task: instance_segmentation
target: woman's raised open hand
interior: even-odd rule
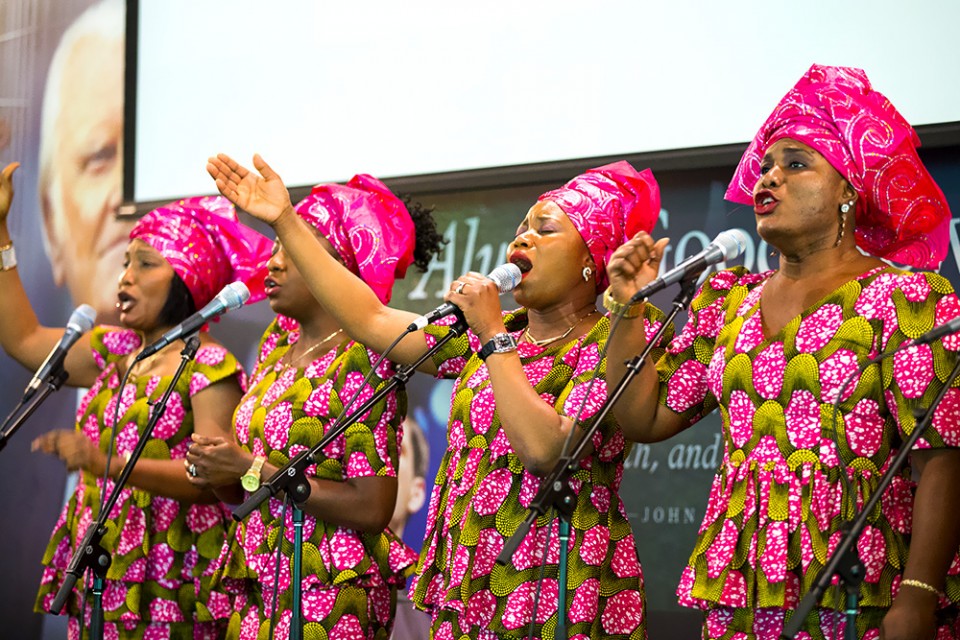
[[[237,206],[255,217],[269,224],[274,224],[286,210],[292,211],[292,206],[288,190],[279,175],[256,153],[253,157],[253,163],[256,173],[244,167],[225,154],[219,154],[209,159],[206,167],[221,194],[230,200]]]

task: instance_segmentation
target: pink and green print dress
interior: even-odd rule
[[[538,519],[506,567],[494,563],[504,545],[528,514],[527,508],[538,490],[540,478],[525,470],[502,429],[487,368],[476,355],[481,346],[477,337],[471,332],[450,341],[434,358],[442,377],[456,377],[448,430],[448,447],[440,467],[430,501],[425,542],[410,599],[433,616],[433,636],[439,640],[470,638],[526,638],[533,613],[534,596],[541,565],[547,565],[534,625],[534,638],[551,638],[558,621],[558,519],[549,516]],[[646,638],[643,579],[632,532],[619,494],[626,444],[611,411],[593,439],[594,453],[584,460],[572,483],[577,496],[568,555],[567,626],[569,638]],[[588,422],[606,398],[605,360],[598,369],[599,349],[608,336],[609,322],[603,317],[593,330],[575,341],[541,347],[522,341],[517,347],[526,376],[542,399],[560,414],[574,417],[586,397],[583,419]],[[506,328],[518,339],[527,322],[525,310],[505,314]],[[448,331],[445,327],[430,326],[426,331],[431,345]],[[551,544],[544,559],[543,552],[548,536]]]
[[[362,383],[378,355],[354,341],[330,350],[301,368],[288,367],[280,359],[300,337],[296,323],[280,315],[268,328],[261,342],[259,360],[249,388],[234,417],[237,438],[244,450],[266,457],[277,467],[317,443]],[[418,556],[389,531],[366,533],[327,523],[305,513],[302,576],[302,605],[305,638],[324,638],[331,640],[389,638],[396,601],[396,591],[412,570]],[[237,594],[227,637],[249,640],[268,638],[274,590],[279,589],[275,638],[289,638],[292,603],[292,561],[294,534],[291,507],[282,520],[283,501],[271,497],[234,528],[223,560],[222,585]],[[307,468],[307,475],[338,482],[373,476],[396,477],[401,434],[399,424],[407,409],[405,393],[390,394],[318,455],[320,462]],[[357,406],[393,374],[393,364],[386,361],[362,390]],[[278,584],[274,582],[277,560],[277,540],[283,527]]]
[[[215,620],[229,616],[229,597],[209,590],[213,571],[223,545],[229,518],[221,504],[187,504],[126,486],[109,517],[109,531],[101,542],[112,557],[103,597],[106,638],[137,638],[183,640],[215,639],[219,628]],[[151,406],[167,389],[173,376],[130,377],[121,393],[117,364],[142,345],[135,331],[112,327],[97,327],[90,337],[94,356],[102,371],[79,405],[77,427],[105,453],[109,449],[111,428],[116,405],[120,405],[115,456],[131,453],[149,420]],[[202,346],[185,369],[143,453],[142,459],[184,459],[194,427],[191,398],[212,384],[235,377],[242,383],[243,372],[236,358],[219,345]],[[82,471],[76,489],[58,519],[42,562],[45,566],[35,608],[39,612],[48,610],[60,587],[77,544],[96,517],[102,491],[112,492],[113,480],[104,488],[102,478]],[[79,582],[65,609],[71,615],[69,638],[79,638],[80,591],[83,585]]]
[[[949,283],[938,275],[879,267],[847,283],[792,320],[777,335],[765,335],[759,298],[772,273],[752,274],[741,268],[722,271],[708,279],[692,305],[689,321],[659,364],[662,404],[692,423],[719,406],[723,426],[724,458],[712,485],[696,546],[677,591],[681,604],[706,610],[705,636],[711,638],[776,638],[786,617],[811,587],[838,541],[840,524],[867,500],[916,421],[913,410],[927,407],[944,384],[960,346],[960,336],[948,336],[929,345],[908,349],[857,374],[858,367],[870,358],[891,350],[960,314],[960,304]],[[909,548],[914,485],[909,467],[894,480],[856,545],[866,573],[861,589],[860,636],[878,638],[877,627],[898,591]],[[960,447],[960,389],[951,387],[918,445],[922,449]],[[840,589],[829,589],[819,611],[815,609],[801,638],[831,636],[845,597]],[[960,564],[955,557],[942,606],[960,602]],[[839,413],[835,427],[831,411],[839,394]],[[841,384],[851,374],[854,379],[841,393]]]

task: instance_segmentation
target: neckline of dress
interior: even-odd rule
[[[760,323],[760,330],[763,337],[763,345],[775,342],[782,337],[785,330],[799,318],[805,318],[812,312],[822,307],[826,300],[836,295],[839,290],[851,282],[858,282],[871,277],[880,272],[892,268],[887,263],[872,268],[841,284],[804,309],[794,316],[778,331],[772,334],[767,334],[761,305],[762,293],[772,276],[779,271],[773,269],[767,272],[765,278],[759,282],[755,290],[756,299],[754,303],[742,316],[747,317],[751,315],[757,318]]]
[[[532,354],[539,354],[547,351],[558,350],[573,343],[582,343],[590,334],[594,332],[597,326],[606,316],[602,313],[599,320],[588,330],[581,335],[566,341],[551,342],[543,346],[539,346],[533,343],[520,340],[521,337],[527,325],[526,323],[517,330],[510,330],[508,327],[508,332],[517,342],[518,350],[528,351]]]

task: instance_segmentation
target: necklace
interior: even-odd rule
[[[300,362],[308,355],[339,334],[344,330],[341,328],[314,344],[302,353],[283,365],[286,367],[290,367]]]
[[[565,338],[570,335],[576,326],[583,320],[597,312],[595,308],[582,316],[576,319],[564,333],[556,336],[539,340],[534,338],[529,331],[529,325],[524,329],[521,337],[526,339],[530,343],[536,346],[541,347],[548,344]]]
[[[143,371],[149,371],[155,362],[158,356],[165,353],[167,349],[170,345],[168,344],[158,350],[154,353],[138,361],[134,357],[134,362],[127,368],[128,381],[135,381],[143,375]],[[144,340],[142,344],[151,344]]]

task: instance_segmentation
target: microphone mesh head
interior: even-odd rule
[[[236,309],[242,306],[250,297],[250,292],[247,286],[243,282],[237,281],[226,285],[221,291],[219,295],[224,302],[227,309]]]
[[[96,313],[92,306],[86,304],[82,304],[76,308],[69,318],[67,326],[73,328],[82,334],[92,329],[95,323]]]
[[[722,248],[724,260],[730,260],[736,258],[745,251],[748,241],[747,235],[741,229],[732,229],[721,232],[715,239],[714,244]]]
[[[505,293],[511,291],[520,283],[522,275],[520,269],[514,264],[508,263],[496,267],[488,276],[497,286],[500,293]]]

